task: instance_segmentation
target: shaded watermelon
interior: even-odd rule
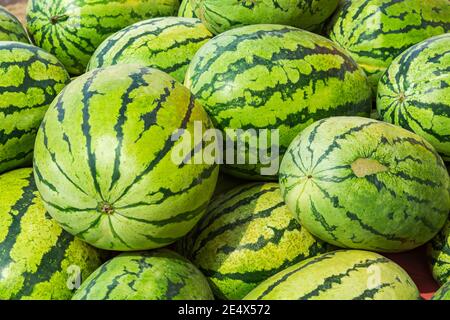
[[[450,282],[449,282],[445,284],[433,295],[432,300],[450,300]]]
[[[179,0],[100,0],[96,1],[82,0],[30,0],[27,12],[27,26],[30,36],[35,44],[56,56],[65,66],[71,74],[80,75],[84,72],[91,56],[99,45],[110,35],[136,22],[154,17],[175,15],[179,7]]]
[[[1,41],[0,46],[0,167],[0,173],[22,166],[31,165],[35,138],[40,124],[49,105],[70,80],[67,72],[57,59],[39,48],[25,43]]]
[[[396,252],[412,249],[424,244],[433,238],[445,224],[450,208],[449,185],[449,176],[442,160],[432,146],[421,137],[402,128],[375,120],[357,117],[336,117],[316,122],[301,133],[291,144],[282,162],[280,170],[280,180],[283,196],[288,206],[303,226],[319,238],[337,246],[389,252]]]
[[[448,0],[410,0],[406,1],[390,0],[353,0],[351,1],[343,1],[340,10],[338,10],[329,27],[329,35],[331,39],[346,49],[368,75],[372,86],[375,90],[380,77],[395,57],[411,46],[435,35],[450,32],[450,6]]]
[[[190,4],[196,14],[205,24],[211,32],[218,34],[230,29],[247,25],[262,24],[274,24],[289,25],[308,30],[314,30],[332,14],[338,5],[339,0],[279,0],[257,1],[227,0],[190,0]]]
[[[50,299],[54,300],[71,298],[74,287],[87,277],[101,265],[103,257],[100,252],[74,237],[61,229],[53,219],[47,214],[35,184],[31,167],[9,172],[0,176],[0,300],[17,299]]]
[[[193,18],[197,18],[197,16],[194,11],[191,5],[190,0],[182,0],[178,13],[179,18],[180,17]]]
[[[213,193],[218,173],[218,166],[214,164],[178,164],[172,158],[175,149],[194,129],[194,122],[201,121],[204,131],[212,126],[208,116],[189,91],[170,76],[158,70],[134,65],[118,65],[103,69],[97,69],[74,80],[50,107],[38,133],[34,158],[37,185],[49,212],[67,231],[100,248],[126,251],[150,249],[165,246],[184,236],[202,216]],[[174,132],[182,128],[181,141],[173,139]],[[199,151],[194,147],[190,154],[194,157]]]
[[[278,129],[280,137],[279,146],[282,155],[294,137],[314,121],[335,115],[356,115],[369,116],[371,108],[371,95],[370,88],[364,73],[348,55],[328,39],[296,28],[278,25],[256,25],[235,29],[221,34],[208,42],[197,52],[187,72],[185,84],[194,94],[210,115],[216,127],[224,131],[228,129]],[[261,167],[267,167],[259,162],[255,164],[226,165],[226,171],[239,177],[255,179],[276,179],[276,175],[261,176]],[[272,155],[273,150],[259,146],[255,153]],[[228,135],[228,139],[236,141],[236,137]],[[241,151],[235,148],[235,154]]]
[[[208,212],[185,241],[190,242],[188,256],[193,263],[207,276],[217,297],[224,299],[241,299],[261,282],[290,266],[311,257],[328,251],[328,245],[316,239],[307,231],[298,224],[283,202],[278,184],[274,183],[255,183],[245,185],[235,188],[223,195],[216,198],[209,206]]]
[[[29,40],[26,32],[24,28],[18,19],[5,8],[0,5],[0,41],[16,41],[20,42],[29,43]]]
[[[156,251],[144,252],[124,253],[107,262],[99,268],[86,280],[73,296],[73,300],[213,300],[213,295],[206,279],[195,266],[179,255],[167,249],[161,249]]]
[[[434,277],[441,285],[447,282],[450,282],[450,217],[444,227],[438,234],[428,245],[428,254],[431,266],[431,269]]]
[[[284,270],[264,282],[246,296],[245,300],[415,300],[419,299],[419,291],[409,275],[398,265],[386,258],[373,252],[354,250],[335,251],[311,258]]]
[[[424,41],[408,49],[394,60],[381,79],[378,87],[377,102],[377,108],[382,120],[401,126],[420,135],[433,145],[446,159],[450,159],[450,38],[450,34],[444,34]]]
[[[134,63],[156,68],[169,74],[179,81],[184,81],[186,70],[194,55],[202,45],[212,38],[212,35],[198,19],[188,18],[170,17],[168,18],[157,18],[139,22],[112,35],[102,43],[93,55],[88,66],[88,70],[117,64]]]

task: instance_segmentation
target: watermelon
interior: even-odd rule
[[[393,123],[414,132],[423,137],[432,144],[439,153],[446,159],[450,159],[450,37],[450,33],[431,38],[411,47],[394,60],[381,79],[378,87],[377,102],[377,110],[384,121]]]
[[[329,26],[329,37],[338,44],[347,50],[368,75],[373,89],[376,91],[378,80],[394,58],[411,46],[433,36],[445,33],[450,31],[450,6],[448,0],[410,0],[406,1],[390,0],[352,0],[342,2],[342,5],[333,18]]]
[[[34,157],[37,185],[48,211],[66,230],[93,245],[103,249],[123,251],[145,250],[165,246],[187,234],[204,213],[214,191],[219,169],[217,164],[196,164],[174,161],[173,154],[194,130],[194,122],[201,122],[203,130],[210,129],[211,123],[205,111],[186,88],[164,72],[155,69],[126,64],[97,69],[79,77],[68,85],[51,106],[38,132]],[[188,154],[195,158],[200,149],[194,147]],[[173,139],[174,132],[179,133],[180,139]]]
[[[140,22],[124,29],[106,39],[99,47],[93,55],[88,66],[88,70],[92,70],[96,68],[125,63],[134,63],[156,68],[171,75],[180,82],[184,80],[186,71],[191,60],[200,47],[212,38],[212,34],[204,26],[199,19],[189,18],[170,17],[168,18],[155,18]]]
[[[234,29],[217,36],[204,45],[193,58],[186,75],[185,85],[189,88],[206,109],[217,128],[223,131],[237,129],[262,129],[279,130],[279,145],[275,139],[272,145],[277,147],[282,155],[296,135],[313,122],[317,120],[335,115],[354,115],[369,116],[371,108],[371,94],[369,85],[364,73],[346,53],[326,38],[306,31],[287,26],[275,25],[256,25]],[[232,164],[227,160],[226,172],[243,178],[276,180],[276,171],[269,175],[260,171],[267,165],[262,163]],[[276,160],[276,151],[259,146],[257,150],[258,155],[267,154]],[[228,134],[228,139],[236,141],[236,138]],[[235,148],[235,153],[242,152]]]
[[[191,6],[194,10],[195,14],[202,20],[211,32],[218,34],[230,29],[247,25],[262,24],[276,24],[289,25],[308,30],[312,30],[332,15],[340,0],[279,0],[257,1],[227,0],[190,0]]]
[[[29,40],[26,32],[24,28],[18,19],[5,8],[0,5],[0,41],[16,41],[20,42],[29,43]]]
[[[241,299],[263,281],[288,267],[310,257],[326,252],[328,248],[327,244],[316,239],[306,230],[299,225],[285,205],[282,199],[278,183],[253,183],[237,187],[212,201],[207,213],[187,239],[193,245],[187,257],[208,277],[216,296],[222,299]]]
[[[399,266],[390,260],[376,253],[357,250],[342,250],[323,254],[303,261],[282,271],[265,281],[247,295],[245,300],[415,300],[419,299],[419,291],[409,275]]]
[[[304,130],[291,144],[282,162],[280,170],[280,182],[284,199],[301,224],[317,237],[339,247],[371,250],[385,252],[398,252],[412,249],[421,246],[433,238],[444,225],[450,209],[449,176],[441,157],[429,143],[419,136],[404,129],[384,122],[358,117],[335,117],[319,121]]]
[[[31,165],[34,142],[39,126],[49,105],[58,94],[70,80],[69,75],[62,65],[55,57],[32,45],[18,42],[0,41],[0,166],[0,173],[22,166]]]
[[[428,245],[427,250],[432,272],[434,277],[438,283],[443,284],[450,281],[450,217],[444,227],[432,241]]]
[[[136,22],[154,17],[175,15],[179,7],[179,0],[100,0],[96,1],[82,0],[29,0],[27,12],[27,28],[33,42],[40,47],[53,54],[64,64],[69,72],[74,75],[80,75],[84,72],[91,56],[100,44],[110,35]]]
[[[19,299],[47,300],[70,299],[78,282],[78,285],[101,265],[103,257],[102,253],[64,231],[48,214],[38,193],[31,168],[23,168],[0,175],[0,300]]]
[[[179,18],[180,17],[193,18],[197,18],[197,16],[194,11],[191,5],[190,0],[182,0],[178,13]]]
[[[213,300],[213,295],[206,279],[195,266],[179,255],[167,249],[161,249],[150,252],[143,252],[123,253],[102,265],[86,280],[73,296],[73,300]]]
[[[432,300],[450,300],[450,282],[449,282],[445,284],[433,295]]]

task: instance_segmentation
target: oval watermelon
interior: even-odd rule
[[[450,210],[449,177],[443,161],[431,145],[419,136],[402,128],[376,120],[357,117],[335,117],[316,122],[301,133],[291,144],[282,162],[280,170],[280,180],[283,196],[288,206],[303,226],[316,236],[330,243],[341,247],[390,252],[409,250],[424,244],[433,238],[443,226]]]
[[[0,41],[0,48],[0,173],[22,166],[31,165],[35,138],[40,124],[49,105],[58,94],[70,80],[69,75],[59,61],[53,56],[34,46],[18,42]]]
[[[213,295],[206,279],[195,266],[179,255],[167,249],[161,249],[156,251],[144,252],[124,253],[112,259],[100,267],[87,279],[73,296],[73,300],[213,300]]]
[[[450,217],[445,225],[435,238],[428,244],[428,255],[430,262],[433,275],[439,284],[443,284],[450,281]]]
[[[246,25],[263,24],[278,24],[295,26],[307,30],[313,30],[333,13],[340,0],[279,0],[257,1],[225,0],[191,0],[191,6],[198,17],[200,17],[210,31],[216,34],[221,33],[230,29]]]
[[[450,33],[431,38],[412,47],[407,50],[394,60],[380,80],[377,97],[377,108],[382,120],[399,125],[422,136],[435,147],[437,151],[441,153],[445,159],[450,159]]]
[[[450,300],[450,282],[449,282],[445,284],[433,295],[432,300]]]
[[[381,255],[371,252],[355,250],[343,250],[328,253],[306,260],[288,268],[267,280],[252,291],[244,298],[248,300],[417,300],[419,296],[419,291],[409,275],[399,266]]]
[[[35,44],[56,56],[66,67],[69,72],[74,75],[80,75],[84,72],[91,56],[99,45],[110,35],[136,22],[154,17],[175,15],[179,7],[179,0],[102,0],[98,1],[76,0],[30,0],[27,12],[27,26],[30,36]]]
[[[180,17],[193,18],[197,18],[197,16],[194,11],[191,5],[190,0],[182,0],[178,13],[179,18]]]
[[[184,81],[186,71],[191,60],[200,47],[213,37],[212,35],[198,19],[188,18],[170,17],[168,18],[157,18],[139,22],[112,35],[102,43],[93,55],[88,66],[88,70],[92,70],[96,68],[125,63],[134,63],[156,68],[169,74],[179,81]]]
[[[206,113],[189,91],[170,76],[158,70],[134,65],[117,65],[103,69],[97,69],[74,80],[50,107],[38,133],[34,158],[37,185],[49,212],[65,229],[96,247],[113,250],[143,250],[165,246],[184,236],[193,227],[203,214],[214,191],[219,169],[217,164],[178,164],[172,157],[176,149],[194,130],[194,122],[201,122],[204,131],[212,126]],[[194,158],[199,150],[194,147],[189,154]],[[181,140],[173,139],[175,131],[179,133]]]
[[[348,55],[328,39],[296,28],[278,25],[258,25],[244,27],[226,32],[212,39],[198,51],[188,69],[185,84],[194,94],[206,109],[217,128],[225,132],[229,129],[279,129],[279,147],[281,156],[292,140],[301,131],[316,120],[336,115],[369,115],[371,108],[371,91],[364,73]],[[268,176],[261,176],[261,163],[253,164],[237,164],[233,165],[228,162],[226,168],[227,172],[240,177],[255,179],[276,179],[276,175]],[[274,150],[259,147],[255,154],[271,154]],[[228,139],[236,141],[236,137],[228,135]],[[235,155],[239,151],[235,142]]]
[[[208,208],[208,212],[185,241],[192,243],[185,248],[191,247],[188,253],[189,259],[208,277],[216,297],[223,299],[241,299],[263,281],[288,267],[313,256],[326,252],[328,248],[327,244],[316,239],[307,231],[298,224],[283,202],[278,183],[255,183],[240,186],[215,199]]]
[[[0,5],[0,41],[16,41],[26,43],[30,43],[26,32],[24,28],[18,19],[5,8]]]
[[[351,1],[343,1],[341,7],[336,13],[329,26],[329,37],[338,44],[347,50],[351,55],[366,72],[375,91],[380,77],[392,61],[396,57],[411,46],[435,35],[442,34],[450,31],[450,6],[448,0],[410,0],[406,1],[390,0],[353,0]]]
[[[0,176],[0,300],[19,299],[48,300],[71,299],[73,288],[92,273],[102,262],[103,254],[64,231],[50,218],[45,209],[36,187],[31,167],[9,172]]]

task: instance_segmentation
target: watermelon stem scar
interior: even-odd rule
[[[63,14],[65,15],[60,15],[52,16],[50,19],[51,24],[55,25],[56,24],[59,22],[61,22],[66,21],[69,17],[70,16]]]
[[[110,204],[106,202],[100,202],[97,210],[102,213],[109,214],[107,215],[112,215],[114,212],[115,211],[113,206]]]
[[[360,178],[363,177],[383,172],[388,171],[388,168],[376,160],[374,159],[363,158],[359,158],[351,164],[351,167],[355,175]]]
[[[404,92],[400,92],[398,97],[398,101],[401,103],[402,103],[406,100],[406,96]]]

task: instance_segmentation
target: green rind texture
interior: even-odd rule
[[[219,34],[228,30],[246,25],[265,24],[273,24],[288,25],[308,30],[313,30],[330,16],[338,6],[339,0],[269,0],[265,1],[243,0],[190,0],[191,7],[193,8],[195,13],[205,24],[210,31],[216,34]]]
[[[408,49],[394,60],[380,80],[377,97],[377,109],[383,120],[403,127],[420,135],[433,145],[440,154],[446,159],[450,159],[450,33],[430,38]]]
[[[385,252],[397,252],[412,249],[424,244],[433,238],[443,226],[447,219],[450,207],[449,188],[449,176],[441,158],[432,146],[421,137],[402,128],[380,121],[357,117],[335,117],[319,121],[307,128],[293,141],[282,162],[280,170],[280,182],[284,200],[302,225],[319,238],[340,247],[362,249]]]
[[[165,246],[186,235],[202,216],[213,193],[218,174],[218,164],[178,164],[173,158],[173,154],[194,132],[194,122],[201,122],[203,132],[212,127],[205,111],[187,89],[170,76],[158,70],[134,65],[117,65],[103,69],[97,69],[82,76],[70,83],[49,109],[37,135],[34,159],[37,185],[49,212],[66,230],[99,248],[123,251],[145,250]],[[202,150],[193,147],[188,155],[194,157]],[[173,139],[174,132],[179,132],[180,139]]]
[[[450,300],[450,282],[448,282],[445,284],[433,295],[432,300]]]
[[[231,30],[213,38],[198,51],[188,69],[185,84],[194,94],[210,115],[216,128],[223,130],[230,129],[278,129],[280,137],[280,152],[282,155],[296,135],[309,125],[318,120],[336,115],[352,115],[369,116],[371,108],[371,90],[364,73],[346,53],[328,39],[293,27],[277,25],[254,25]],[[253,179],[261,175],[260,168],[262,164],[227,166],[227,172],[236,175]],[[274,175],[261,177],[267,179],[275,179]]]
[[[450,281],[450,218],[445,225],[435,238],[428,244],[428,255],[431,267],[432,274],[438,283],[442,285]]]
[[[103,256],[100,252],[62,230],[55,221],[50,218],[45,209],[36,187],[31,167],[9,172],[0,176],[0,300],[61,300],[70,299],[73,293],[70,285],[75,286],[79,275],[79,281],[84,280],[101,265]]]
[[[166,16],[175,16],[179,7],[179,0],[100,0],[96,1],[84,0],[29,0],[27,12],[27,28],[33,42],[40,47],[53,54],[64,64],[69,72],[74,75],[80,75],[84,72],[91,56],[100,44],[110,35],[136,22],[155,17]]]
[[[406,1],[390,0],[353,0],[343,2],[329,26],[329,37],[338,44],[347,50],[358,63],[366,72],[375,91],[380,77],[392,61],[396,57],[411,46],[433,36],[450,32],[450,8],[448,0],[410,0]]]
[[[88,66],[88,70],[118,64],[132,63],[155,68],[168,73],[180,82],[184,81],[186,71],[194,55],[206,42],[212,38],[212,35],[204,26],[199,19],[174,17],[167,17],[165,18],[155,18],[140,22],[124,29],[106,39],[98,48],[92,57]]]
[[[177,254],[166,249],[162,249],[154,251],[126,253],[119,255],[101,266],[86,280],[73,296],[73,300],[213,300],[213,295],[206,279],[197,268],[184,258]]]
[[[18,41],[16,42],[30,43],[26,32],[20,21],[4,7],[0,5],[0,41]]]
[[[57,95],[70,80],[69,75],[62,65],[55,57],[32,45],[18,42],[0,41],[0,173],[19,167],[31,165],[35,138],[40,124],[48,107]]]
[[[180,17],[191,18],[197,18],[197,16],[194,11],[191,5],[190,0],[182,0],[178,13],[179,18]]]
[[[311,258],[288,268],[262,283],[243,299],[248,300],[417,300],[419,296],[419,291],[409,275],[399,266],[381,255],[371,252],[355,250],[344,250],[342,251],[335,251]]]
[[[307,230],[301,227],[288,210],[282,199],[278,183],[254,183],[237,187],[213,200],[209,207],[208,212],[185,241],[190,242],[188,257],[207,277],[216,296],[222,299],[229,299],[236,300],[241,299],[260,283],[288,267],[313,256],[326,252],[329,248],[327,244],[314,238]]]

